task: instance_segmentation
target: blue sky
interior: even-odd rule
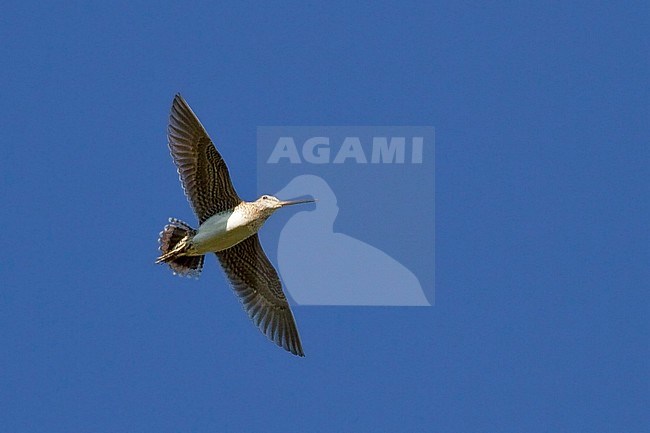
[[[0,23],[0,105],[2,116],[0,275],[0,430],[9,432],[406,431],[475,432],[642,431],[648,424],[648,266],[648,49],[649,7],[641,3],[548,2],[531,6],[519,2],[353,5],[348,2],[194,4],[134,2],[4,3]],[[157,234],[169,215],[196,222],[181,191],[166,145],[165,129],[171,99],[178,90],[189,100],[226,158],[242,198],[256,197],[256,128],[261,125],[433,125],[436,129],[436,305],[430,308],[295,307],[307,358],[295,359],[273,345],[251,326],[217,265],[210,257],[200,281],[181,280],[154,264]]]

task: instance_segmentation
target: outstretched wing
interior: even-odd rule
[[[298,356],[304,356],[300,339],[291,309],[283,292],[278,275],[262,249],[257,233],[232,247],[228,249],[215,253],[233,287],[249,316],[254,323],[267,337],[286,350]]]
[[[229,174],[228,169],[223,159],[216,149],[204,128],[181,94],[177,94],[174,98],[169,119],[168,134],[168,144],[186,195],[201,224],[216,213],[235,207],[241,200],[234,189]]]

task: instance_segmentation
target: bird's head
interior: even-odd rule
[[[263,195],[254,202],[256,206],[266,214],[270,215],[278,209],[287,206],[305,203],[310,203],[316,201],[313,199],[293,200],[283,201],[273,196],[269,195]]]

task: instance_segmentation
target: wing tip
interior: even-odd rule
[[[290,352],[296,356],[304,358],[305,356],[304,349],[303,351],[302,345],[299,339],[299,337],[294,348]]]
[[[172,104],[172,109],[171,111],[173,116],[175,110],[179,114],[189,109],[189,105],[180,93],[176,93],[173,99]]]
[[[296,324],[290,309],[275,309],[263,304],[259,305],[255,301],[260,301],[260,297],[247,304],[242,300],[242,306],[253,323],[267,338],[281,348],[294,355],[300,357],[305,357],[304,351],[302,345]]]
[[[273,321],[277,320],[276,326],[269,329],[269,332],[265,332],[266,336],[278,346],[298,357],[305,357],[300,338],[298,332],[296,324],[290,309],[286,309],[286,310],[273,312],[279,316]]]
[[[168,140],[171,142],[174,133],[184,133],[187,135],[187,139],[192,138],[196,139],[200,136],[203,136],[211,142],[209,135],[195,113],[180,93],[176,93],[171,106],[169,117],[168,128],[167,126]],[[176,127],[177,131],[172,130]]]

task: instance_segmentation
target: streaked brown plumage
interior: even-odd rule
[[[305,356],[291,309],[283,292],[279,276],[263,251],[256,232],[267,218],[277,209],[286,205],[314,201],[310,200],[283,202],[269,196],[263,196],[255,202],[246,202],[241,200],[233,187],[226,164],[198,119],[181,95],[177,93],[172,105],[168,129],[168,144],[186,195],[199,221],[200,227],[196,231],[181,221],[172,219],[160,235],[160,248],[163,254],[158,258],[157,263],[166,262],[176,274],[198,276],[202,268],[204,254],[209,251],[214,252],[250,318],[264,334],[278,345],[298,356]]]

